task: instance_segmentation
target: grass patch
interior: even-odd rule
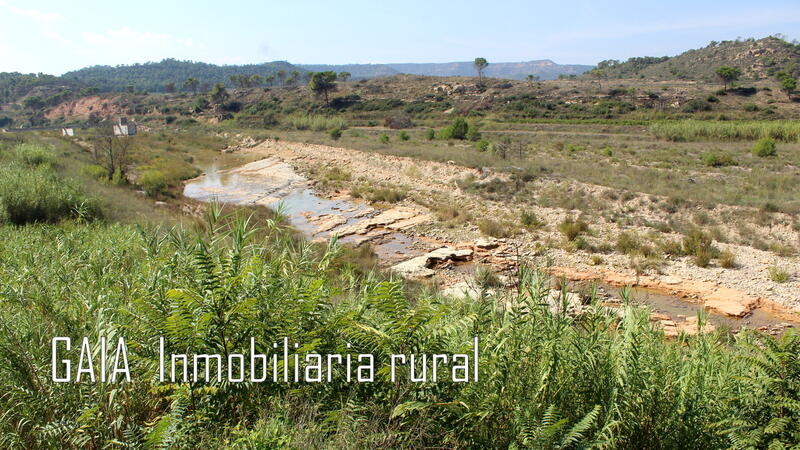
[[[656,137],[672,141],[689,141],[712,140],[732,141],[743,140],[754,140],[766,138],[787,142],[797,142],[800,138],[800,122],[787,120],[773,121],[713,121],[682,120],[658,122],[650,126],[649,131]]]
[[[483,219],[478,222],[478,229],[485,235],[497,238],[507,238],[512,236],[516,230],[508,222],[490,219]]]
[[[789,273],[784,269],[780,268],[776,266],[768,267],[769,278],[773,281],[779,283],[786,283],[789,279]]]
[[[568,217],[558,225],[558,229],[565,237],[569,241],[575,241],[577,237],[589,230],[589,227],[587,223],[581,219],[575,219]]]

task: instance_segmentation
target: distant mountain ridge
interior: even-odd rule
[[[739,68],[742,72],[742,79],[757,80],[770,78],[779,71],[784,70],[791,72],[796,76],[800,74],[800,45],[788,42],[778,37],[771,36],[765,38],[718,42],[714,41],[704,48],[689,50],[673,57],[635,57],[623,62],[613,60],[601,61],[595,70],[588,72],[586,76],[605,78],[641,78],[666,80],[671,79],[687,79],[709,81],[716,79],[715,70],[721,66],[729,66]]]
[[[378,64],[312,65],[297,65],[302,68],[309,71],[321,71],[330,70],[338,72],[347,71],[355,78],[371,78],[401,74],[406,74],[430,76],[474,76],[476,72],[472,62],[450,62],[448,63],[400,63]],[[550,60],[533,60],[535,61],[490,63],[483,73],[488,77],[522,80],[529,75],[534,75],[543,80],[557,79],[561,75],[580,75],[594,68],[592,65],[566,65],[558,64]]]

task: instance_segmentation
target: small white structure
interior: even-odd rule
[[[114,125],[114,132],[115,136],[131,136],[136,135],[136,125],[133,123],[128,123],[127,118],[125,117],[120,117],[118,124]]]
[[[62,128],[62,136],[67,136],[72,137],[76,134],[74,134],[74,129],[72,128]]]

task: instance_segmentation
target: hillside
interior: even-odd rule
[[[740,68],[743,73],[742,79],[761,80],[769,78],[780,70],[790,69],[795,75],[800,74],[800,46],[785,41],[776,37],[768,37],[758,40],[752,39],[732,41],[712,42],[704,48],[690,50],[673,57],[635,57],[623,62],[608,60],[598,63],[598,68],[587,75],[596,76],[603,78],[641,78],[665,80],[686,79],[709,81],[715,78],[714,70],[721,66],[730,66]]]
[[[475,69],[472,62],[451,62],[447,63],[409,63],[375,64],[323,65],[300,65],[305,69],[311,71],[331,70],[339,72],[344,71],[350,72],[354,78],[372,78],[391,75],[404,74],[446,77],[451,76],[475,76]],[[517,62],[491,63],[485,71],[485,75],[489,77],[523,80],[529,75],[534,75],[543,80],[551,80],[556,79],[561,75],[579,75],[593,68],[593,66],[585,65],[561,65],[549,60],[535,60],[537,61]]]
[[[250,75],[259,75],[263,77],[280,77],[279,72],[286,75],[294,71],[304,74],[304,70],[284,61],[245,65],[228,65],[220,66],[201,62],[183,61],[172,59],[166,59],[162,62],[114,66],[93,66],[66,73],[61,78],[79,81],[104,91],[121,91],[132,88],[138,91],[164,92],[167,83],[174,83],[179,88],[185,80],[191,77],[197,78],[201,84],[212,85],[219,82],[230,84],[230,76],[243,74]]]

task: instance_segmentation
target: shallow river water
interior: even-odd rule
[[[338,230],[380,213],[369,206],[349,200],[324,198],[316,195],[307,180],[282,161],[267,158],[238,168],[223,170],[211,167],[201,176],[185,183],[184,196],[198,200],[244,205],[260,205],[275,209],[280,207],[288,217],[291,225],[313,240],[327,239]],[[353,235],[341,239],[341,243],[358,245],[368,240],[372,243],[373,249],[382,262],[392,264],[425,253],[425,244],[414,237],[403,232],[385,230],[365,236]],[[693,317],[703,310],[702,305],[657,292],[636,288],[632,292],[633,300],[637,303],[648,305],[652,310],[673,317]],[[757,309],[747,317],[740,319],[709,313],[708,318],[715,326],[724,325],[735,331],[743,326],[755,328],[779,324],[787,321],[772,316],[769,312]],[[320,233],[318,218],[325,215],[340,215],[347,221]],[[618,298],[619,288],[600,284],[598,290],[610,298]],[[454,269],[463,274],[472,273],[475,264],[463,263]]]

